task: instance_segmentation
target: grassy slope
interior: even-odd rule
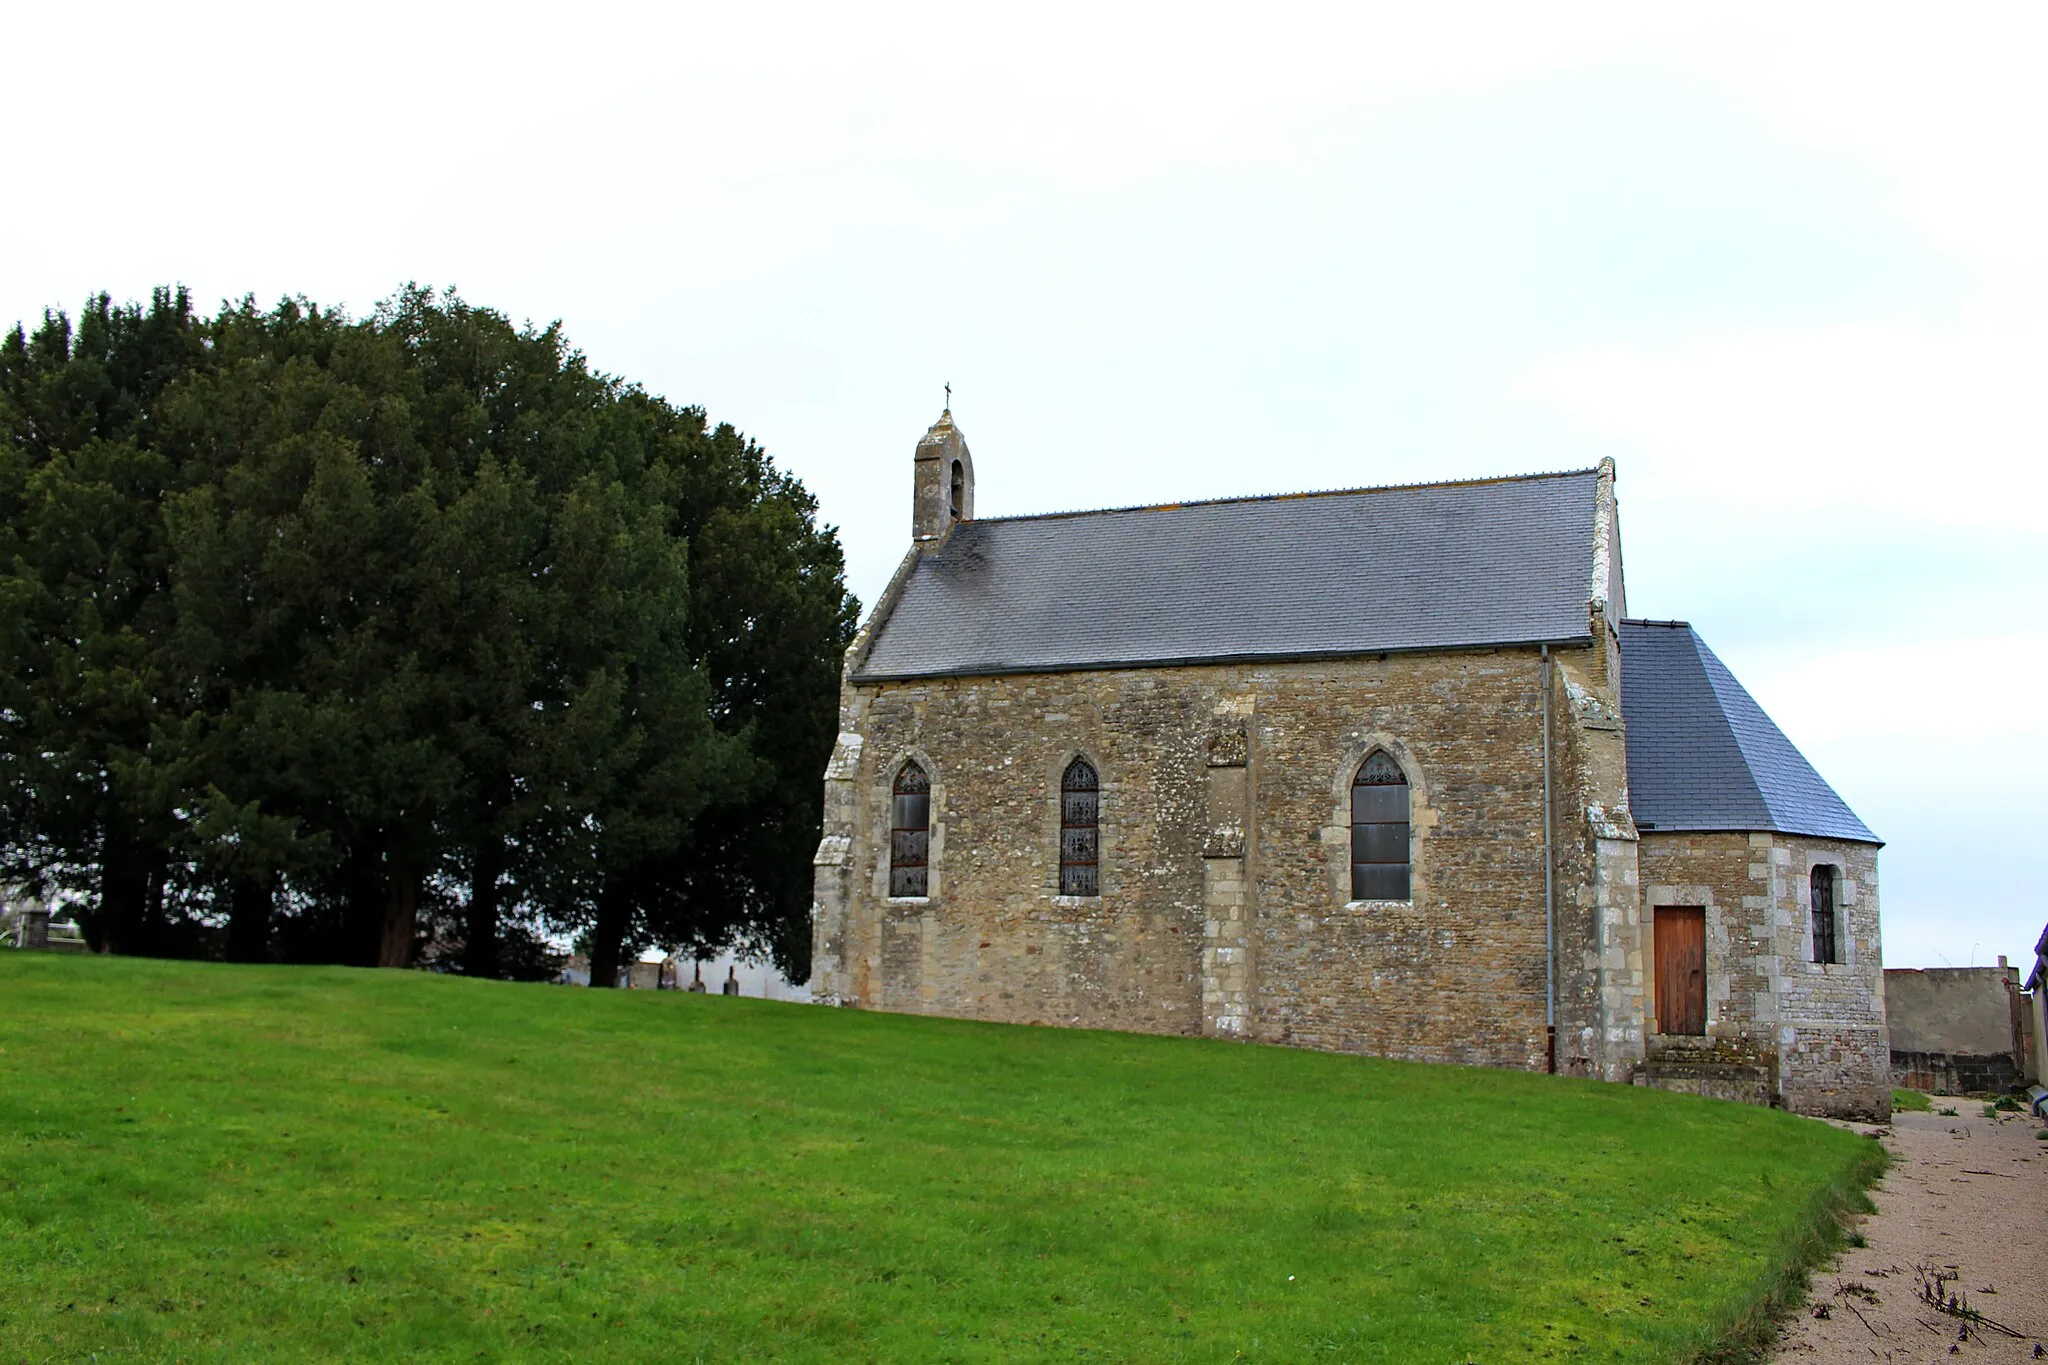
[[[1875,1143],[1778,1113],[1594,1083],[1178,1039],[982,1025],[677,994],[591,992],[340,969],[244,968],[0,953],[0,1358],[550,1357],[585,1355],[784,1360],[1089,1358],[1144,1360],[1678,1360],[1746,1313],[1821,1208],[1868,1171]]]

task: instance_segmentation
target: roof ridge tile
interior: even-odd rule
[[[1246,503],[1265,503],[1431,489],[1446,489],[1597,475],[1598,467],[1460,479],[1302,490],[1278,493],[1230,495],[1212,498],[1094,508],[1081,508],[974,518],[979,523],[1034,521],[1156,511],[1168,511]]]

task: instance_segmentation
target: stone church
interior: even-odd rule
[[[948,412],[915,447],[912,546],[848,652],[815,874],[814,994],[845,1005],[1015,1022],[1217,1036],[1409,1059],[1543,1070],[1684,1089],[1832,1115],[1888,1115],[1889,1081],[1879,939],[1877,841],[1687,624],[1628,618],[1612,461],[1577,472],[1034,516],[976,518],[972,455]]]

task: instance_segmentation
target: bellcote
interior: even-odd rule
[[[914,460],[913,517],[913,540],[922,543],[943,539],[955,521],[973,519],[974,474],[970,451],[947,409],[917,444]]]

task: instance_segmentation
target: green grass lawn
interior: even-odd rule
[[[1914,1112],[1931,1112],[1932,1103],[1926,1095],[1918,1091],[1895,1087],[1891,1090],[1893,1111]]]
[[[674,993],[616,993],[342,969],[255,968],[0,952],[0,1360],[496,1359],[1341,1361],[1682,1360],[1727,1337],[1817,1244],[1881,1159],[1867,1138],[1777,1112],[1597,1083],[1183,1039],[965,1023]]]

